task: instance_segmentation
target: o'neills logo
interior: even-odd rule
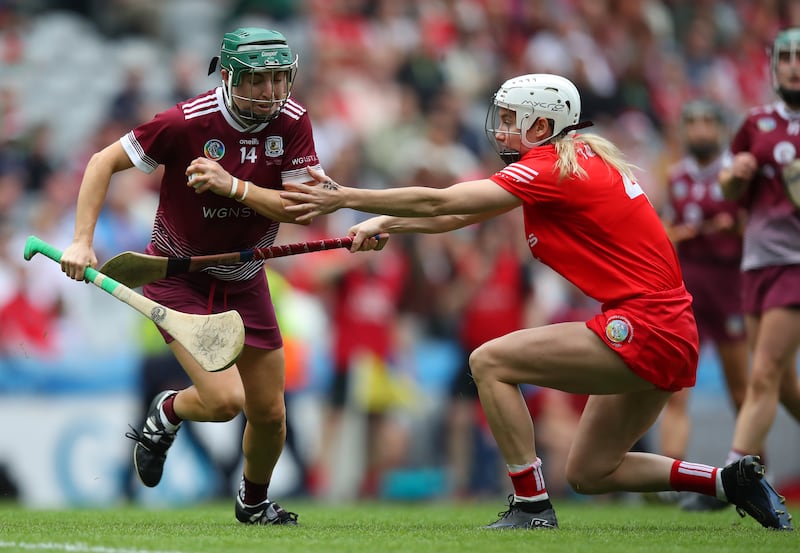
[[[616,316],[616,315],[609,318],[606,325],[605,332],[607,339],[614,345],[620,345],[624,343],[630,343],[633,338],[633,328],[629,320],[622,316]]]

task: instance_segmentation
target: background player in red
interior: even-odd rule
[[[285,181],[307,178],[306,166],[321,170],[314,145],[311,123],[304,107],[289,97],[298,63],[281,32],[256,28],[243,28],[224,34],[220,56],[222,85],[166,110],[93,156],[86,169],[79,194],[73,242],[62,255],[62,270],[73,279],[82,279],[85,266],[97,266],[93,243],[95,225],[104,202],[112,174],[133,167],[149,173],[163,165],[159,202],[147,254],[189,256],[240,250],[272,245],[281,222],[293,221],[278,193]],[[243,318],[246,331],[245,347],[233,370],[210,374],[203,370],[179,343],[164,335],[173,352],[194,384],[180,391],[167,390],[155,396],[141,432],[133,432],[135,466],[143,484],[153,487],[160,481],[167,452],[182,421],[229,421],[243,410],[247,420],[243,438],[244,470],[235,510],[238,521],[251,524],[296,524],[297,517],[268,499],[268,485],[285,440],[284,353],[262,261],[253,261],[157,281],[144,287],[143,294],[166,306],[187,313],[213,313],[235,308]]]
[[[720,183],[727,198],[738,200],[747,211],[742,264],[743,305],[748,339],[752,353],[752,364],[744,402],[737,419],[729,460],[764,449],[765,441],[776,415],[779,400],[796,420],[800,421],[800,386],[797,373],[797,352],[800,345],[800,158],[800,27],[781,31],[774,40],[771,55],[773,84],[780,101],[752,109],[733,137],[730,147],[732,161],[720,174]]]
[[[548,496],[534,440],[534,427],[518,385],[525,383],[591,395],[586,404],[567,463],[566,476],[577,493],[596,494],[618,491],[652,492],[671,489],[701,493],[734,503],[766,527],[790,529],[791,524],[780,497],[763,478],[764,469],[756,456],[748,456],[722,469],[629,450],[655,421],[672,392],[694,385],[698,356],[698,337],[689,295],[684,288],[677,256],[655,211],[615,145],[597,135],[574,135],[580,124],[580,97],[573,83],[558,75],[534,74],[512,78],[499,87],[487,117],[486,131],[509,166],[486,179],[458,183],[443,189],[421,187],[375,190],[342,187],[320,173],[313,173],[319,185],[287,184],[280,196],[297,203],[286,208],[303,220],[344,207],[385,214],[354,226],[350,231],[355,238],[351,251],[383,247],[387,239],[362,241],[379,233],[449,231],[522,206],[527,241],[532,255],[555,270],[586,294],[602,303],[602,313],[586,322],[567,322],[516,331],[483,344],[471,353],[470,365],[486,417],[507,465],[514,490],[507,511],[488,528],[557,528],[557,517]]]
[[[693,308],[701,342],[712,342],[720,360],[732,405],[738,413],[745,395],[749,357],[745,336],[744,320],[741,308],[741,283],[739,266],[741,261],[743,218],[737,203],[723,199],[718,180],[726,134],[724,115],[720,107],[710,100],[699,99],[688,102],[682,109],[681,130],[686,155],[668,170],[667,201],[662,217],[668,235],[676,247],[686,287],[693,298]],[[688,411],[689,389],[685,388],[672,395],[666,405],[660,421],[660,450],[665,455],[677,458],[686,457],[689,442],[691,423]],[[727,507],[728,503],[707,495],[693,494],[681,500],[681,507],[686,510],[710,510]]]

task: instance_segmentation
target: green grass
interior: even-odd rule
[[[527,553],[716,552],[800,552],[800,532],[780,532],[765,530],[750,518],[740,519],[733,509],[715,513],[688,514],[675,507],[592,502],[558,502],[559,531],[482,531],[479,526],[492,521],[503,502],[461,504],[447,503],[434,504],[362,503],[334,507],[323,503],[292,500],[285,503],[300,514],[300,527],[254,527],[235,523],[232,504],[203,504],[189,508],[150,510],[130,506],[98,510],[30,510],[14,505],[0,504],[0,553],[12,551],[67,551],[75,553],[241,553],[265,552],[286,553],[304,552],[435,553],[510,553],[521,550]],[[797,504],[789,508],[798,513]]]

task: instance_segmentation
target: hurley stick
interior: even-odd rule
[[[353,236],[334,238],[258,248],[236,252],[188,257],[172,257],[156,256],[129,251],[120,253],[107,261],[100,267],[100,272],[131,288],[135,288],[151,282],[179,274],[198,271],[206,267],[235,264],[252,260],[266,259],[339,248],[348,248],[352,245]]]
[[[171,335],[186,348],[203,369],[210,372],[221,371],[233,365],[243,349],[245,333],[241,316],[234,310],[212,315],[196,315],[183,313],[166,307],[137,293],[118,281],[88,266],[84,274],[84,278],[113,296],[137,310]],[[24,258],[29,261],[36,253],[40,253],[60,264],[62,252],[46,242],[34,236],[29,236],[25,245]]]

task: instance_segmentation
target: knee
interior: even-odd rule
[[[244,406],[244,394],[242,390],[231,390],[219,389],[211,396],[204,398],[204,401],[210,421],[221,422],[226,422],[235,418],[242,410]]]
[[[773,396],[777,399],[780,387],[780,379],[776,372],[770,371],[772,372],[755,372],[751,377],[748,388],[748,393],[752,394],[757,397]]]
[[[473,350],[469,357],[469,364],[472,375],[477,385],[484,381],[490,380],[494,369],[497,365],[497,358],[490,343],[486,343]]]
[[[285,423],[285,405],[281,398],[277,400],[268,402],[254,406],[248,404],[246,411],[248,423],[261,427],[272,427],[277,430],[283,427]]]
[[[606,491],[602,486],[603,476],[597,473],[588,466],[573,462],[568,461],[565,470],[565,478],[573,490],[577,493],[589,495],[604,493]]]

